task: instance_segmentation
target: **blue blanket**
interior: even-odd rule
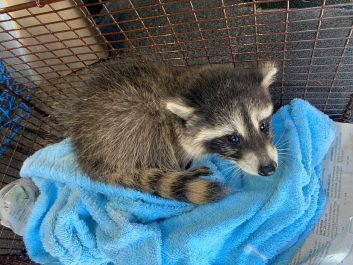
[[[22,177],[31,177],[41,192],[29,220],[24,237],[29,256],[36,262],[44,264],[83,264],[87,265],[112,264],[188,264],[192,265],[223,264],[287,264],[292,256],[308,234],[322,212],[325,203],[324,194],[320,184],[320,164],[333,140],[335,131],[333,123],[327,116],[302,100],[294,100],[288,105],[281,108],[273,117],[273,125],[275,133],[275,142],[279,150],[279,167],[275,175],[268,177],[257,177],[244,174],[228,162],[214,156],[209,156],[194,163],[194,166],[203,165],[210,167],[214,173],[213,178],[223,183],[234,191],[221,201],[199,207],[185,203],[159,198],[130,189],[109,186],[91,181],[80,171],[68,139],[40,150],[24,162],[21,172]]]

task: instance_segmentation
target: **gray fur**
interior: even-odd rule
[[[95,65],[92,69],[92,77],[88,85],[81,93],[81,100],[72,100],[60,110],[60,120],[68,130],[68,134],[71,138],[81,167],[92,179],[112,184],[120,185],[155,194],[167,198],[180,200],[200,204],[222,198],[227,193],[219,184],[199,178],[212,173],[203,167],[190,170],[185,169],[190,160],[209,152],[215,152],[233,160],[240,159],[232,155],[231,151],[227,151],[228,155],[215,147],[212,149],[212,139],[195,142],[194,138],[205,130],[229,123],[234,112],[248,113],[248,106],[260,108],[272,105],[268,89],[260,86],[266,72],[262,69],[236,70],[231,66],[213,66],[181,68],[152,63],[136,63],[122,64],[115,60]],[[261,138],[263,143],[271,141],[271,137],[252,133],[251,137]],[[248,145],[241,153],[258,148],[250,149],[250,139]],[[175,108],[167,109],[168,103],[173,104]],[[190,152],[186,149],[198,150],[198,152]],[[186,144],[193,145],[189,149]]]

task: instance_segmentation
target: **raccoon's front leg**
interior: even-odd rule
[[[136,170],[130,178],[126,177],[118,179],[119,184],[157,195],[165,198],[172,199],[199,204],[203,204],[221,199],[226,195],[226,189],[221,184],[201,178],[203,176],[211,175],[211,171],[206,167],[199,167],[184,171],[174,171],[168,170],[168,171],[155,168]]]

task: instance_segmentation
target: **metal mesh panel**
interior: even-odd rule
[[[306,99],[336,120],[351,121],[353,84],[353,44],[352,40],[353,20],[353,0],[319,0],[305,1],[273,0],[253,1],[231,0],[177,0],[123,0],[119,1],[95,0],[44,0],[40,1],[20,0],[14,5],[12,1],[5,1],[0,10],[0,61],[6,65],[8,75],[3,79],[17,82],[26,94],[11,90],[3,84],[2,91],[6,90],[17,99],[14,104],[24,103],[30,110],[30,115],[22,119],[23,125],[8,145],[6,151],[0,158],[0,177],[3,185],[17,178],[22,161],[29,155],[61,135],[52,118],[54,104],[60,104],[60,100],[76,96],[75,91],[85,83],[90,74],[89,66],[109,57],[117,57],[123,60],[156,60],[179,66],[203,64],[230,63],[240,65],[270,60],[276,61],[280,69],[277,81],[272,88],[272,95],[276,107],[286,104],[293,98],[298,97]],[[23,248],[19,237],[12,235],[8,229],[0,228],[0,254],[18,253]],[[7,128],[1,130],[2,144],[9,136],[11,130]]]

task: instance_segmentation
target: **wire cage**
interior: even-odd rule
[[[77,89],[85,83],[90,74],[89,66],[111,57],[118,57],[122,60],[157,60],[169,64],[186,67],[190,65],[226,63],[239,64],[275,60],[280,68],[276,83],[272,87],[272,98],[277,108],[297,97],[306,99],[335,120],[352,123],[353,93],[353,42],[352,38],[353,24],[353,0],[207,0],[47,0],[5,0],[0,3],[0,167],[1,187],[18,178],[22,162],[35,151],[61,138],[62,130],[55,122],[53,106],[70,97],[74,97]],[[0,227],[0,264],[31,264],[25,253],[21,237],[14,235],[8,228]]]

